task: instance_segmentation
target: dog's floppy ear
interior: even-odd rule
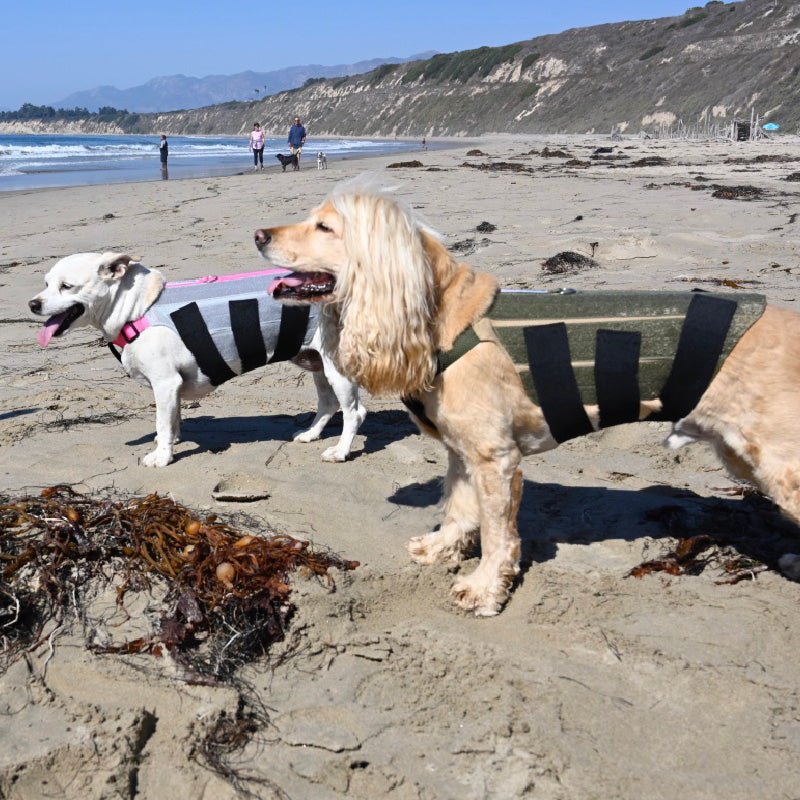
[[[424,249],[417,225],[411,216],[393,200],[379,194],[350,192],[335,196],[334,204],[344,220],[343,233],[346,261],[337,277],[337,289],[341,302],[341,328],[338,341],[337,359],[345,374],[350,375],[373,394],[410,396],[429,387],[436,372],[436,356],[433,335],[436,300],[435,275]]]
[[[128,255],[108,252],[103,254],[102,260],[98,268],[98,275],[104,280],[109,282],[119,280],[123,277],[131,263],[135,263],[136,259]]]
[[[439,240],[424,230],[422,236],[424,248],[434,273],[437,292],[437,309],[435,338],[438,349],[446,351],[452,348],[458,335],[484,315],[492,304],[498,288],[496,279],[489,274],[476,272],[470,265],[457,263]]]

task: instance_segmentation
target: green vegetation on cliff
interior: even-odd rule
[[[90,112],[85,108],[78,107],[66,109],[56,109],[50,106],[39,106],[29,103],[24,103],[17,111],[10,111],[0,112],[0,122],[55,121],[92,121],[102,123],[115,123],[124,128],[135,125],[139,119],[139,114],[131,113],[126,110],[107,106],[102,107],[96,112]]]

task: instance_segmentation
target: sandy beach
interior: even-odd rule
[[[73,252],[113,250],[134,254],[172,279],[263,269],[252,241],[255,228],[302,220],[337,182],[366,170],[379,172],[464,261],[496,275],[504,287],[757,291],[779,306],[796,307],[800,277],[800,139],[790,136],[752,143],[498,135],[412,155],[422,166],[390,168],[396,157],[338,161],[317,172],[310,153],[301,171],[0,194],[0,337],[0,494],[16,497],[65,483],[90,496],[104,492],[126,497],[158,492],[205,514],[246,515],[361,564],[351,572],[334,572],[335,590],[298,575],[291,588],[296,611],[287,640],[224,686],[191,685],[164,658],[90,652],[81,625],[65,625],[0,675],[0,798],[129,798],[213,800],[241,797],[347,800],[595,800],[800,798],[800,586],[774,569],[775,547],[800,552],[800,535],[764,499],[743,493],[703,445],[671,453],[660,446],[670,426],[656,422],[608,429],[524,462],[523,574],[501,616],[477,620],[454,609],[447,596],[455,571],[476,565],[420,567],[409,561],[404,542],[438,524],[445,450],[417,432],[397,400],[364,397],[370,411],[346,463],[323,463],[319,456],[341,431],[340,416],[318,443],[294,444],[292,435],[314,412],[312,377],[285,363],[249,373],[184,409],[183,440],[170,467],[148,470],[138,462],[153,447],[153,394],[128,378],[92,329],[82,328],[42,349],[27,304],[56,260]],[[731,584],[719,558],[695,575],[628,575],[639,564],[667,553],[678,537],[702,532],[769,567]],[[225,756],[230,772],[213,771],[196,752],[209,726],[237,715],[245,688],[262,705],[259,728]],[[213,499],[219,482],[257,485],[267,497],[247,504]],[[542,263],[567,250],[595,262],[552,274]]]

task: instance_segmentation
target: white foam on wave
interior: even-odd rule
[[[0,182],[0,190],[5,191],[19,188],[93,184],[97,183],[146,180],[161,178],[161,170],[153,171],[153,165],[159,166],[158,136],[100,135],[0,135],[0,177],[8,179]],[[253,160],[247,148],[249,135],[234,137],[168,136],[170,177],[195,177],[207,174],[228,174],[238,167],[243,168]],[[305,148],[311,155],[319,150],[325,151],[329,158],[343,158],[380,153],[396,153],[413,147],[410,142],[351,139],[313,139],[313,133]],[[283,137],[272,137],[265,140],[265,148],[270,157],[276,152],[287,152],[288,145]]]
[[[134,155],[157,152],[153,145],[146,146],[142,145],[68,145],[45,144],[41,145],[13,145],[4,147],[0,152],[0,159],[15,159],[35,157],[41,159],[57,159],[81,157],[101,156],[107,154],[116,156],[129,154]]]

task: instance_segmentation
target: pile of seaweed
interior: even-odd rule
[[[573,272],[577,272],[583,269],[594,268],[598,266],[597,262],[591,258],[572,251],[562,251],[542,262],[543,271],[552,274],[561,274]]]
[[[763,189],[751,185],[727,186],[717,184],[713,184],[709,187],[713,189],[711,197],[725,199],[741,199],[745,200],[760,199],[764,193]]]
[[[630,571],[629,576],[640,578],[655,573],[666,573],[673,576],[698,575],[709,569],[716,575],[714,582],[718,584],[731,584],[754,580],[758,574],[767,570],[778,571],[781,556],[797,550],[798,527],[766,498],[747,486],[716,489],[731,496],[741,495],[742,501],[732,504],[728,501],[712,498],[701,501],[702,513],[672,504],[656,507],[647,512],[645,519],[661,529],[661,552],[654,558],[645,560]]]
[[[172,655],[185,681],[212,682],[230,679],[239,667],[266,654],[272,644],[284,638],[294,609],[290,599],[290,575],[299,570],[334,585],[329,569],[352,570],[359,563],[314,550],[308,542],[267,530],[266,535],[246,533],[210,514],[204,518],[166,496],[91,498],[64,485],[45,489],[39,497],[0,497],[0,673],[23,654],[36,649],[63,627],[75,622],[82,624],[89,648],[100,653],[149,653],[157,656]],[[115,613],[130,618],[126,608],[145,592],[150,605],[157,603],[157,621],[151,634],[114,644],[108,623],[103,631],[103,619],[89,619],[85,609],[100,592],[111,592],[116,604]]]
[[[487,163],[473,164],[467,162],[462,162],[461,167],[467,167],[483,171],[509,171],[523,173],[533,173],[534,170],[521,164],[504,161]]]

